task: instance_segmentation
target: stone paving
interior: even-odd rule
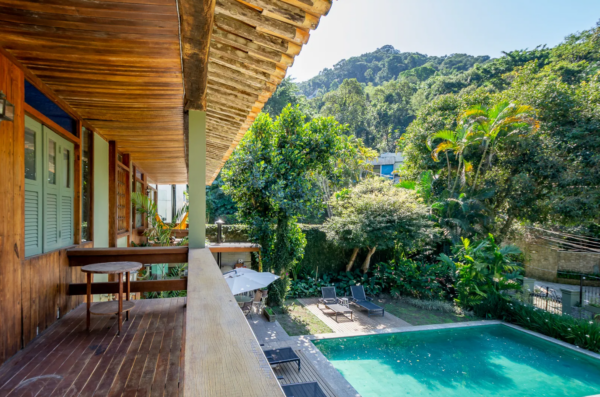
[[[353,312],[353,321],[341,315],[338,315],[337,321],[332,313],[325,308],[325,312],[317,307],[318,298],[306,298],[302,299],[298,299],[307,309],[321,320],[337,334],[370,334],[382,329],[408,327],[413,325],[387,312],[384,316],[376,315],[368,316],[365,310],[360,310],[356,305],[350,305],[350,308]],[[320,308],[324,308],[322,304]]]

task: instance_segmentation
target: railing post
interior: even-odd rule
[[[523,280],[523,292],[526,293],[529,298],[529,304],[533,304],[534,302],[535,283],[535,279],[526,277],[524,277]]]
[[[561,288],[562,298],[562,314],[565,315],[565,314],[572,315],[573,313],[573,307],[577,305],[580,301],[579,295],[578,291],[574,290],[570,290]]]
[[[189,145],[188,156],[189,168],[188,173],[189,195],[189,248],[205,248],[206,224],[206,112],[195,110],[189,110]]]
[[[585,279],[585,277],[584,276],[580,276],[580,283],[579,300],[581,302],[583,302],[583,282]]]

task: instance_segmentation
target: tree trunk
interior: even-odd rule
[[[488,149],[489,142],[486,138],[486,142],[484,147],[484,151],[480,162],[478,166],[474,181],[473,186],[471,190],[471,195],[473,194],[475,190],[477,185],[478,179],[483,163],[484,163],[486,154]]]
[[[459,156],[459,159],[457,171],[457,175],[450,195],[453,196],[453,194],[457,186],[459,178],[460,178],[460,169],[462,162],[462,152]]]
[[[371,249],[370,249],[364,262],[361,269],[364,272],[362,273],[367,273],[368,270],[370,265],[370,261],[373,254],[374,254],[377,247],[378,246],[375,246]]]
[[[499,243],[503,240],[510,229],[515,218],[511,215],[509,215],[505,223],[501,229],[498,236],[497,237]]]
[[[346,270],[347,272],[351,271],[355,260],[357,256],[359,249],[360,248],[354,248],[353,253],[348,264],[347,263]]]
[[[448,171],[448,190],[452,189],[451,188],[452,181],[451,174],[451,165],[449,160],[448,151],[445,152],[445,153],[447,161]]]

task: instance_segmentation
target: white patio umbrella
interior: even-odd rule
[[[249,269],[242,268],[240,269],[236,269],[226,273],[223,275],[233,295],[251,291],[266,287],[280,277],[268,272],[259,272]]]

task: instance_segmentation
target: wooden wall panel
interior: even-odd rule
[[[6,95],[8,100],[15,105],[15,118],[13,122],[4,121],[0,122],[0,300],[0,364],[17,352],[21,345],[21,259],[24,255],[23,238],[23,226],[24,206],[24,112],[23,108],[24,98],[24,77],[22,71],[0,53],[0,88]]]
[[[66,249],[62,249],[48,253],[36,256],[23,261],[22,282],[23,322],[23,341],[24,347],[39,334],[55,322],[60,317],[65,315],[84,301],[84,296],[68,296],[68,290],[69,284],[86,282],[85,277],[80,268],[70,267]],[[78,247],[82,248],[93,248],[93,242],[86,242]]]

